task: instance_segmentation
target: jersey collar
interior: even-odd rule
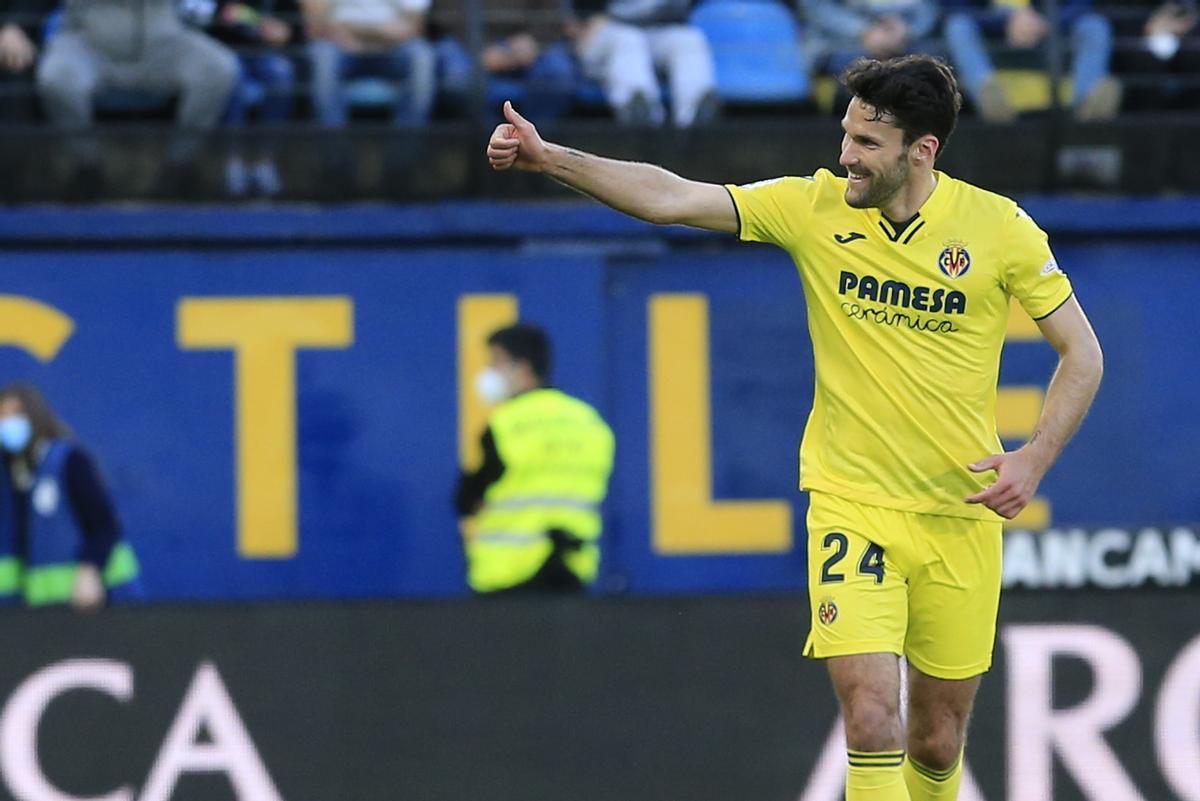
[[[921,217],[932,224],[940,221],[952,193],[951,185],[954,179],[940,171],[935,170],[933,173],[937,181],[934,189],[930,196],[918,211]]]
[[[875,229],[897,244],[906,244],[919,239],[925,235],[929,226],[936,223],[940,220],[949,201],[951,178],[944,173],[935,170],[933,174],[937,181],[934,189],[911,222],[898,234],[894,225],[882,213],[877,207],[868,210],[872,225]]]

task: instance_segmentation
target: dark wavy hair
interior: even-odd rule
[[[523,322],[494,331],[487,340],[489,345],[499,347],[515,361],[527,361],[538,379],[545,383],[550,374],[552,358],[550,341],[545,331],[538,326],[530,323]]]
[[[852,63],[840,79],[852,95],[874,110],[877,121],[887,114],[903,133],[905,147],[923,136],[932,133],[939,141],[938,156],[943,152],[955,127],[962,99],[953,71],[942,59],[926,55],[908,55],[883,61],[861,58]]]
[[[18,380],[0,389],[0,401],[14,397],[20,404],[31,425],[32,435],[25,452],[27,455],[39,441],[66,439],[73,437],[71,429],[59,418],[43,395],[32,383]]]

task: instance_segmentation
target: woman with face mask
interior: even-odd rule
[[[106,601],[137,596],[138,560],[122,538],[113,506],[92,458],[73,440],[71,433],[34,386],[21,382],[0,390],[0,448],[3,452],[4,479],[0,479],[0,492],[5,482],[11,486],[15,516],[12,535],[6,539],[0,522],[0,592],[5,586],[3,579],[7,576],[27,606],[66,604],[83,611],[99,609]]]

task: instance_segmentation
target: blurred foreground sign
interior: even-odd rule
[[[276,801],[280,799],[222,683],[215,666],[204,662],[198,668],[136,801],[168,801],[182,776],[189,773],[222,774],[227,777],[238,799]],[[91,691],[126,704],[135,701],[133,667],[125,662],[103,659],[70,659],[47,666],[30,676],[12,692],[0,715],[0,775],[11,795],[19,801],[134,801],[133,785],[124,785],[103,795],[76,796],[56,786],[43,771],[38,748],[38,729],[49,705],[69,692]]]
[[[116,609],[94,617],[0,610],[0,631],[13,646],[0,663],[0,798],[4,801],[463,801],[561,801],[564,786],[579,800],[834,801],[840,798],[845,754],[824,666],[799,657],[807,627],[806,598],[792,597],[667,598],[556,602],[525,601],[320,604]],[[972,726],[964,801],[1200,801],[1200,627],[1178,592],[1023,592],[1005,598],[995,665],[983,685]]]

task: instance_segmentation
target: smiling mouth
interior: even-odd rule
[[[852,171],[848,171],[848,180],[851,185],[860,185],[869,179],[869,174],[859,173]]]

